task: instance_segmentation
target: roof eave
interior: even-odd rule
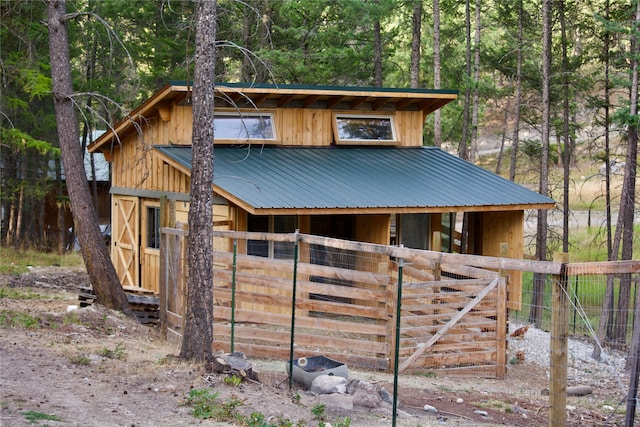
[[[155,109],[159,102],[164,100],[173,94],[186,91],[187,87],[178,86],[169,84],[160,89],[113,127],[110,126],[108,130],[87,147],[88,151],[93,153],[100,150],[104,150],[106,144],[118,141],[120,135],[121,135],[130,128],[137,125],[141,118],[146,118],[150,116],[150,112]]]
[[[467,212],[493,212],[516,211],[547,209],[554,209],[555,203],[537,204],[515,205],[458,206],[448,206],[398,207],[361,207],[307,208],[303,207],[297,208],[256,208],[234,197],[228,198],[223,196],[248,212],[255,215],[330,215],[353,214],[359,215],[370,214],[395,214],[434,213]],[[216,191],[217,194],[222,194]]]

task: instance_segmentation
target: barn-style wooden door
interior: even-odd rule
[[[139,226],[140,221],[139,217],[140,213],[139,199],[136,197],[118,196],[114,195],[112,199],[113,203],[112,210],[113,214],[112,235],[112,259],[122,286],[139,287],[139,241],[140,237]]]

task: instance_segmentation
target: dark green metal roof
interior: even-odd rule
[[[438,148],[432,147],[408,148],[335,147],[317,148],[269,147],[252,146],[248,148],[216,146],[214,150],[214,187],[219,193],[226,194],[254,209],[343,209],[347,210],[368,209],[395,211],[402,209],[416,211],[422,208],[456,208],[491,207],[495,211],[497,206],[504,210],[552,207],[553,200],[462,160]],[[187,146],[155,146],[160,153],[186,169],[191,170],[191,148]]]
[[[234,83],[226,82],[215,82],[216,86],[243,89],[251,88],[256,89],[269,89],[292,90],[311,90],[319,92],[324,91],[335,91],[358,92],[370,91],[381,93],[387,92],[392,93],[434,94],[458,94],[459,90],[443,89],[411,88],[394,88],[384,87],[362,86],[343,86],[321,85],[295,84],[277,84],[255,83],[238,82]],[[191,86],[193,84],[186,81],[170,81],[170,84],[175,86],[187,85]]]

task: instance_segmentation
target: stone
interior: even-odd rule
[[[434,407],[430,405],[426,404],[425,404],[423,408],[426,412],[434,413],[438,413],[438,410]]]
[[[328,375],[321,375],[316,377],[311,384],[310,391],[317,394],[319,394],[346,393],[347,379],[343,377]]]
[[[383,401],[391,405],[393,404],[393,397],[383,386],[381,389],[380,387],[379,393]]]
[[[384,395],[381,387],[362,381],[353,378],[347,385],[347,392],[353,396],[354,406],[357,406],[367,408],[378,408],[387,403],[384,399]]]
[[[335,410],[337,409],[339,410],[352,411],[354,407],[352,397],[346,394],[332,393],[334,394],[322,394],[318,396],[318,403],[323,404],[329,409]]]
[[[518,405],[519,404],[514,404],[512,407],[512,412],[516,414],[526,414],[526,410]]]

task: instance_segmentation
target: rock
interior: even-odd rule
[[[328,375],[320,375],[314,379],[310,387],[310,391],[317,394],[345,393],[347,385],[347,380],[343,377]]]
[[[391,405],[393,404],[393,396],[382,387],[381,389],[380,387],[379,393],[383,401]]]
[[[426,412],[434,413],[438,413],[437,409],[431,405],[425,404],[423,408]]]
[[[381,387],[362,381],[353,378],[347,385],[347,392],[354,397],[353,398],[354,406],[369,408],[378,408],[385,404],[389,404],[391,402],[386,401],[384,395],[386,391],[383,393]]]
[[[512,412],[516,414],[521,414],[526,415],[526,410],[518,405],[519,404],[514,404],[512,407]]]
[[[486,417],[488,416],[488,412],[487,411],[479,410],[474,410],[474,414],[480,415],[481,416]]]
[[[336,409],[348,411],[352,411],[354,408],[353,401],[352,397],[346,394],[341,394],[335,393],[333,394],[322,394],[318,396],[318,403],[326,405],[327,408],[335,410]]]
[[[589,386],[570,386],[572,387],[567,387],[567,396],[583,396],[591,394],[593,392],[593,388]]]
[[[464,399],[462,398],[458,398],[456,401],[456,403],[463,403],[464,401]]]

